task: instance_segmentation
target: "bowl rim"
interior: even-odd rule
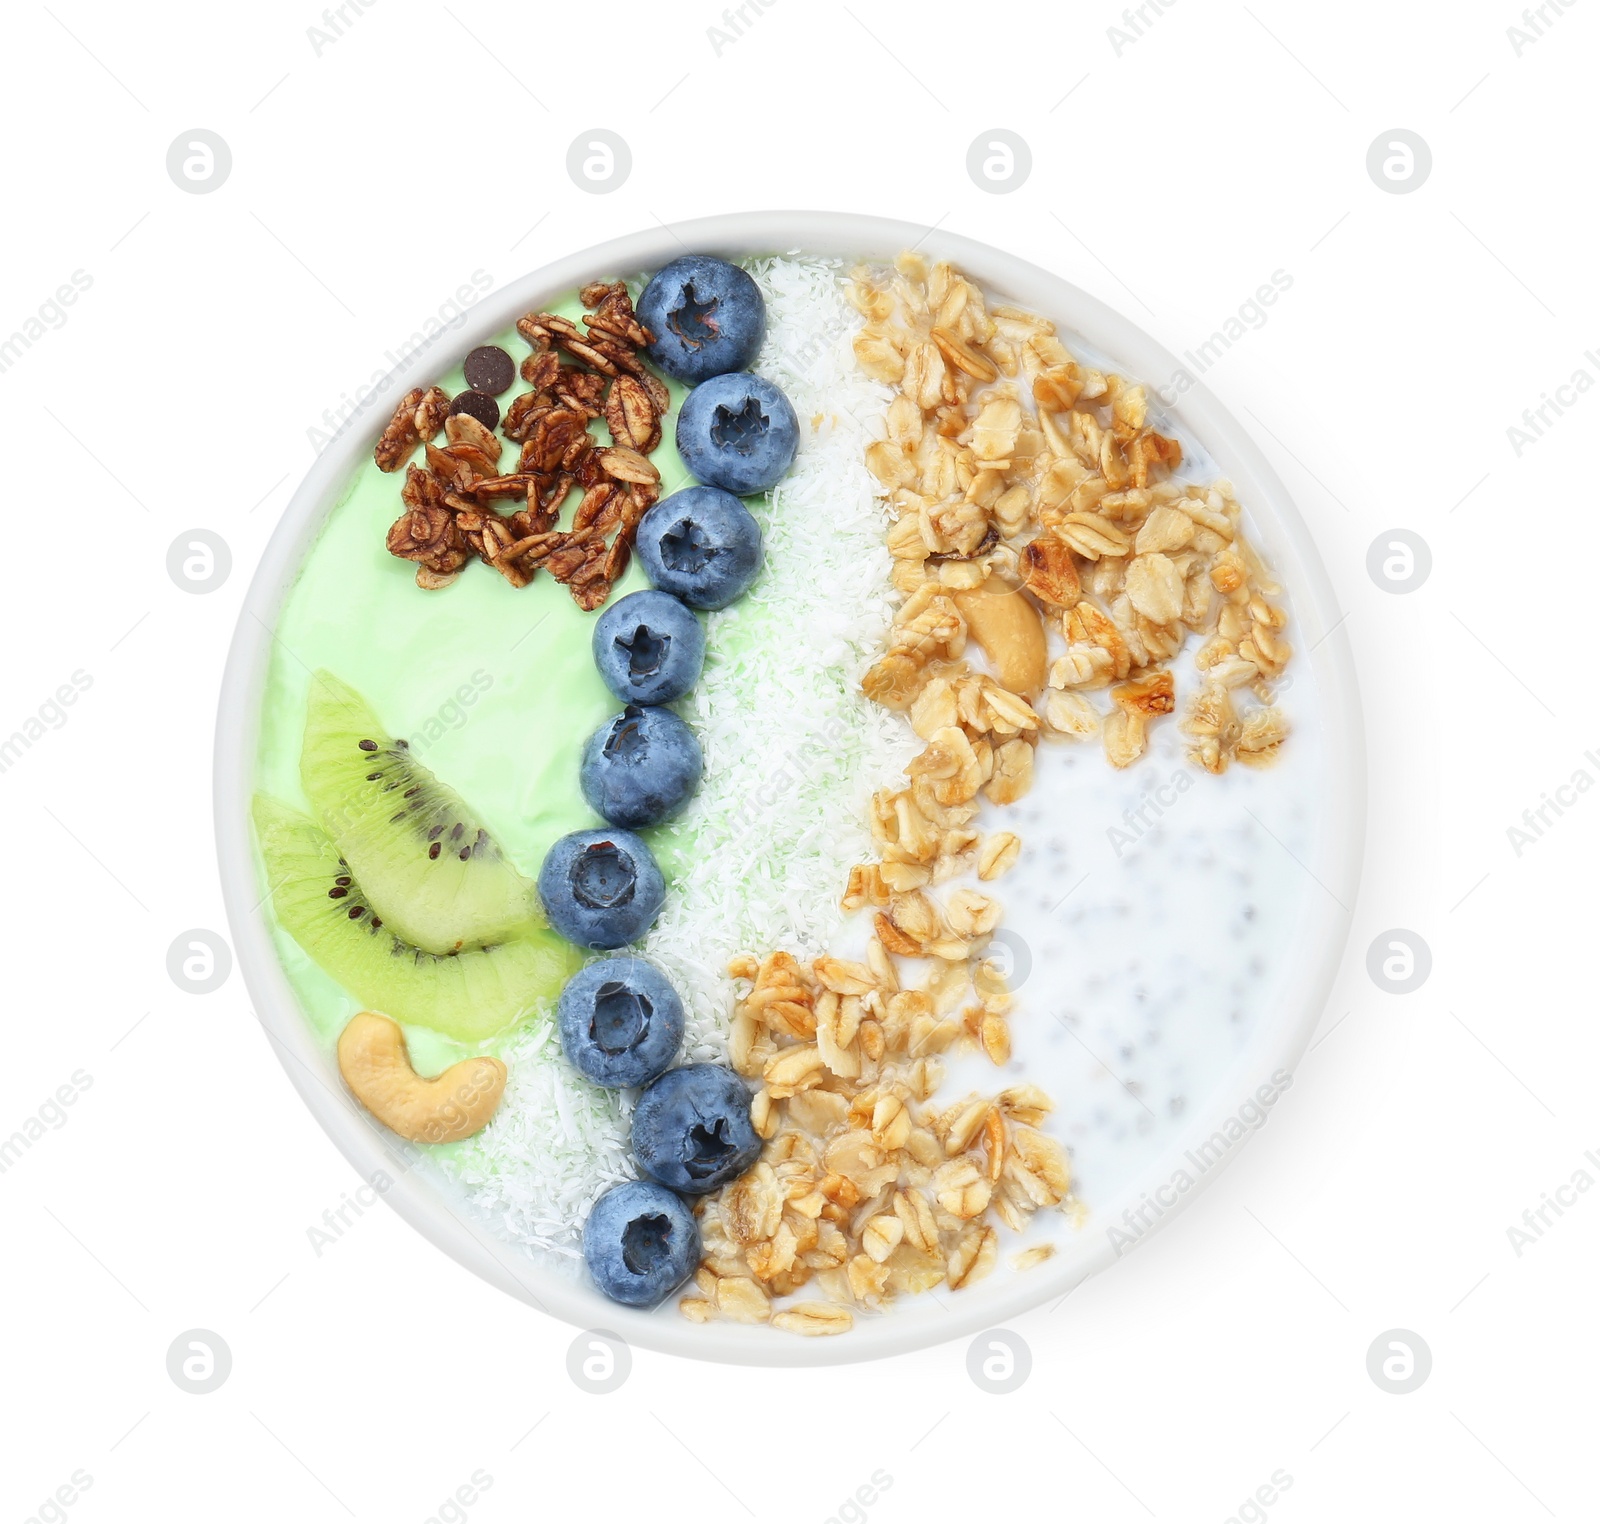
[[[1311,872],[1327,892],[1310,900],[1298,933],[1316,953],[1291,977],[1279,1020],[1264,1018],[1185,1128],[1104,1210],[1101,1227],[1123,1208],[1162,1203],[1139,1245],[1193,1201],[1243,1149],[1253,1132],[1168,1205],[1175,1162],[1237,1112],[1273,1073],[1294,1070],[1319,1022],[1342,962],[1361,874],[1366,814],[1365,741],[1355,666],[1341,613],[1314,538],[1285,486],[1249,435],[1194,372],[1122,313],[1046,269],[970,237],[871,214],[775,210],[721,214],[623,235],[561,257],[483,296],[372,386],[311,466],[279,518],[245,594],[221,682],[214,753],[214,813],[222,893],[239,966],[255,1015],[291,1081],[336,1148],[405,1220],[459,1263],[509,1295],[591,1333],[603,1333],[660,1352],[741,1365],[800,1366],[839,1364],[900,1354],[994,1328],[1068,1292],[1124,1255],[1099,1227],[1084,1230],[1050,1261],[1025,1276],[998,1278],[972,1299],[907,1298],[885,1317],[861,1319],[846,1337],[805,1340],[734,1324],[691,1325],[667,1305],[649,1314],[609,1303],[585,1283],[538,1267],[449,1201],[426,1161],[369,1117],[342,1087],[333,1058],[305,1018],[277,955],[263,906],[249,823],[263,694],[278,613],[306,553],[402,391],[458,364],[467,351],[597,276],[653,269],[689,250],[737,258],[767,252],[887,260],[908,247],[951,261],[987,289],[1051,317],[1150,385],[1187,370],[1194,382],[1164,413],[1181,421],[1235,485],[1303,629],[1323,632],[1301,659],[1312,663],[1323,708],[1323,795]]]

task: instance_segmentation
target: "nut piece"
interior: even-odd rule
[[[449,1143],[475,1135],[490,1121],[498,1107],[507,1081],[507,1067],[497,1058],[485,1056],[462,1060],[432,1079],[423,1079],[412,1069],[401,1028],[387,1017],[364,1011],[351,1019],[336,1044],[339,1068],[350,1090],[372,1115],[402,1137],[421,1143]]]
[[[1013,693],[1032,696],[1046,684],[1047,648],[1043,623],[1036,608],[1022,591],[1014,589],[992,576],[979,589],[955,592],[954,599],[971,635],[989,659],[1001,684]]]

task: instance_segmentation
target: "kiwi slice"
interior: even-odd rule
[[[427,952],[446,953],[503,941],[544,924],[533,887],[504,856],[492,836],[462,799],[409,754],[408,742],[387,735],[364,697],[324,670],[312,680],[301,760],[302,786],[338,850],[370,898],[370,905],[396,936]]]
[[[426,1027],[467,1043],[481,1042],[524,1018],[536,1004],[554,998],[581,961],[579,953],[549,930],[531,930],[507,942],[449,954],[433,954],[404,941],[376,910],[332,840],[307,817],[266,796],[255,797],[254,818],[274,908],[279,922],[323,969],[357,999],[403,1023]]]

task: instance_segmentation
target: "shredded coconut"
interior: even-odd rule
[[[732,1006],[726,963],[734,954],[783,948],[806,960],[824,953],[844,922],[840,900],[850,867],[872,855],[866,808],[871,790],[897,782],[917,745],[900,719],[863,698],[860,676],[881,651],[893,610],[884,503],[864,462],[872,422],[884,412],[891,393],[858,370],[851,341],[861,321],[845,296],[847,273],[840,261],[790,256],[746,262],[766,298],[769,333],[754,369],[783,387],[801,422],[801,444],[792,470],[758,512],[765,539],[764,572],[743,599],[707,617],[707,660],[701,681],[679,708],[703,745],[705,778],[685,816],[656,835],[656,849],[672,882],[666,905],[641,951],[665,970],[685,999],[687,1025],[682,1061],[723,1061]],[[576,1261],[582,1224],[596,1196],[635,1173],[627,1141],[629,1100],[588,1085],[566,1064],[547,1014],[514,1036],[502,1053],[512,1073],[505,1098],[491,1126],[442,1160],[473,1201],[511,1240]]]
[[[608,1188],[636,1175],[628,1144],[628,1103],[625,1095],[588,1084],[564,1060],[551,1011],[545,1011],[515,1033],[499,1053],[509,1070],[506,1092],[492,1122],[482,1133],[438,1154],[440,1165],[466,1188],[472,1205],[511,1241],[553,1253],[577,1267],[581,1226],[594,1200]]]

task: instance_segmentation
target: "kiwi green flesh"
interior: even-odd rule
[[[406,942],[426,951],[445,953],[502,942],[544,924],[533,887],[503,855],[488,830],[460,797],[411,755],[407,742],[388,736],[360,694],[324,670],[312,682],[301,761],[302,784],[323,825],[384,923]]]
[[[505,942],[449,954],[430,953],[404,940],[375,906],[333,841],[311,819],[266,796],[256,796],[253,814],[276,918],[317,964],[361,1003],[404,1024],[425,1027],[465,1043],[479,1043],[516,1024],[540,1004],[554,999],[580,962],[575,949],[548,930],[533,929]]]

